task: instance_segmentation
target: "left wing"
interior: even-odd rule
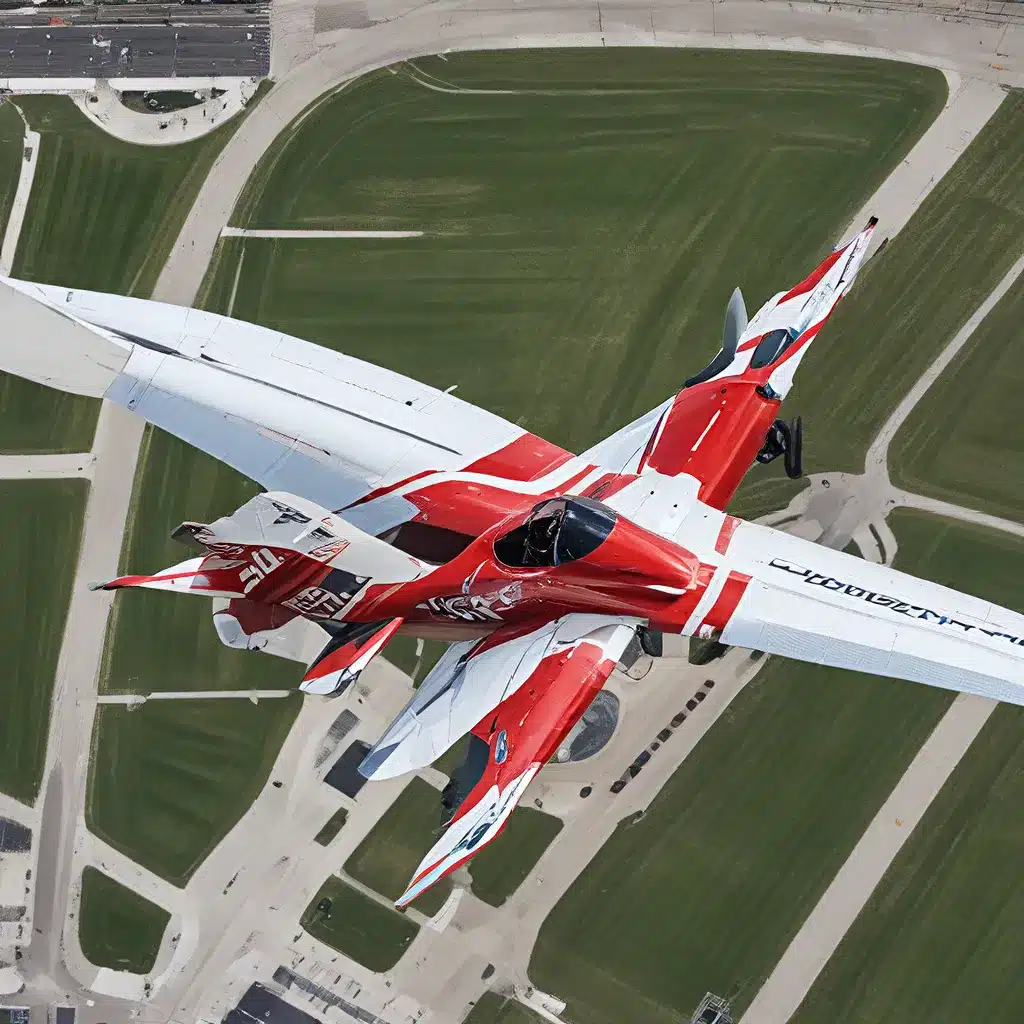
[[[599,616],[572,614],[516,636],[516,627],[507,627],[478,642],[454,645],[420,688],[412,702],[367,757],[360,769],[369,778],[387,778],[429,764],[461,736],[470,732],[470,752],[465,765],[457,771],[443,798],[451,817],[444,833],[424,859],[398,904],[404,906],[472,856],[498,835],[534,777],[585,711],[635,635],[635,622]]]
[[[359,526],[376,536],[411,519],[419,510],[409,501],[369,502],[410,479],[465,470],[528,482],[571,459],[570,454],[497,416],[402,375],[276,331],[215,314],[151,301],[0,278],[0,369],[61,390],[111,400],[217,458],[269,489],[291,492],[334,511],[359,503]]]

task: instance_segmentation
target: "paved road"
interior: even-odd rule
[[[270,72],[270,30],[265,23],[251,27],[221,27],[144,25],[140,26],[33,28],[0,27],[0,78],[67,78],[72,77],[135,78],[205,77],[209,76],[264,77]]]
[[[0,27],[54,27],[53,22],[57,19],[67,24],[92,28],[125,25],[187,26],[228,27],[243,28],[255,25],[264,27],[269,23],[270,3],[232,4],[217,3],[197,5],[136,3],[130,2],[119,4],[78,4],[65,6],[50,4],[44,7],[34,7],[27,4],[12,10],[0,10]]]

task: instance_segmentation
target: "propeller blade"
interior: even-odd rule
[[[748,319],[742,294],[738,286],[732,294],[727,307],[723,334],[722,351],[731,359],[735,354],[739,340],[747,326]]]

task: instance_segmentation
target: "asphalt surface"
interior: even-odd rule
[[[0,78],[93,77],[159,77],[212,76],[263,77],[270,72],[270,30],[268,6],[204,5],[198,7],[134,5],[127,7],[47,8],[45,14],[0,12]],[[50,24],[51,18],[64,24]]]

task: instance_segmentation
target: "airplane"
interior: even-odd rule
[[[279,332],[210,313],[148,301],[0,278],[0,309],[8,326],[0,343],[0,367],[51,387],[113,401],[229,464],[266,489],[233,513],[210,524],[185,522],[173,535],[197,550],[194,556],[153,575],[125,575],[98,585],[107,590],[142,587],[217,598],[213,618],[218,637],[230,647],[261,651],[296,616],[318,623],[328,638],[298,687],[305,693],[339,697],[397,632],[451,643],[359,768],[371,780],[391,778],[429,766],[466,734],[469,752],[442,795],[444,829],[396,903],[406,905],[498,837],[516,805],[619,664],[667,652],[666,637],[713,639],[728,645],[1024,704],[1024,616],[991,603],[730,515],[725,510],[750,467],[782,457],[789,476],[801,476],[802,423],[777,417],[801,360],[863,265],[877,220],[873,219],[798,284],[771,297],[749,321],[738,288],[728,303],[721,349],[708,366],[657,407],[577,456],[447,392]]]

